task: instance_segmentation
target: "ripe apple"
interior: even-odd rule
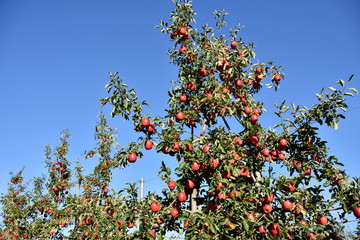
[[[196,86],[195,82],[188,82],[190,83],[186,83],[186,88],[190,90],[194,90]]]
[[[200,168],[200,164],[197,162],[193,162],[191,165],[192,170],[195,171],[199,170]]]
[[[237,47],[237,43],[234,41],[230,43],[232,44],[229,46],[233,49],[235,49]]]
[[[148,232],[155,240],[156,236],[156,233],[154,231],[150,230],[148,230]]]
[[[248,213],[250,214],[246,213],[244,214],[246,218],[247,218],[251,221],[255,221],[256,219],[253,213]]]
[[[240,171],[240,175],[243,176],[249,176],[249,170],[246,168],[241,168]]]
[[[263,199],[264,202],[270,203],[274,201],[274,193],[270,192],[269,195],[264,196]]]
[[[282,206],[285,211],[291,211],[293,208],[294,207],[292,202],[289,200],[285,200],[282,205]]]
[[[284,139],[280,139],[279,143],[281,147],[282,146],[283,147],[287,145],[288,143],[288,141],[287,140],[283,138]]]
[[[285,186],[287,187],[285,189],[290,192],[294,192],[296,189],[295,184],[291,182],[288,182],[285,184],[289,186]]]
[[[144,145],[145,149],[148,150],[152,149],[153,145],[152,141],[151,140],[147,140]]]
[[[322,225],[327,225],[328,223],[328,218],[324,216],[322,216],[318,218],[318,223]]]
[[[225,192],[222,192],[220,191],[217,196],[219,200],[225,200],[227,197]]]
[[[360,218],[360,207],[354,207],[353,210],[353,214],[356,216],[354,217]]]
[[[235,86],[239,87],[242,86],[243,83],[242,82],[240,79],[236,79],[234,82]]]
[[[258,120],[258,115],[254,114],[252,114],[250,120],[252,123],[256,123]]]
[[[137,154],[135,153],[130,153],[128,156],[128,161],[131,162],[135,162],[137,158]]]
[[[195,184],[192,180],[188,179],[185,184],[185,185],[187,189],[191,189],[195,187]]]
[[[179,214],[178,210],[176,208],[172,208],[174,209],[171,209],[170,214],[172,217],[176,218]]]
[[[180,143],[179,142],[175,142],[173,146],[172,150],[175,152],[179,151],[180,147]]]
[[[266,213],[270,213],[272,210],[272,205],[267,203],[265,204],[263,204],[262,209],[263,212]]]
[[[248,140],[249,142],[255,145],[259,142],[259,138],[256,136],[251,136]]]
[[[177,120],[183,120],[185,117],[183,113],[182,112],[178,112],[175,116]]]
[[[161,206],[160,207],[160,203],[156,202],[152,202],[150,206],[150,209],[154,212],[155,212],[159,211]]]
[[[181,102],[185,102],[187,99],[187,95],[185,94],[181,94],[179,98]]]
[[[277,84],[281,79],[280,75],[274,75],[273,79]]]
[[[188,34],[188,32],[186,28],[184,27],[179,27],[176,32],[179,36],[180,35],[187,36]]]
[[[245,114],[249,114],[253,111],[252,110],[250,107],[246,106],[246,108],[245,106],[243,110]]]
[[[206,153],[209,152],[210,148],[210,145],[206,145],[203,147],[203,151]]]
[[[261,67],[257,67],[255,70],[256,73],[258,74],[262,73],[262,68]]]
[[[186,149],[184,150],[189,151],[193,151],[193,145],[191,144],[186,144]]]
[[[239,196],[239,192],[236,190],[232,190],[229,195],[231,199],[232,198],[238,198]]]
[[[311,175],[312,170],[310,169],[312,168],[307,168],[309,169],[305,169],[303,172],[304,175]]]
[[[277,224],[273,223],[269,225],[269,230],[272,235],[279,235],[281,233],[281,229],[280,228]]]
[[[150,125],[150,121],[149,118],[143,118],[142,121],[142,126],[144,126],[145,127]]]
[[[301,215],[302,214],[301,209],[304,209],[303,205],[299,204],[300,205],[296,205],[295,210],[296,208],[295,214],[297,215]]]
[[[186,46],[182,46],[179,48],[179,52],[182,54],[186,54],[187,52],[187,47]]]
[[[312,232],[308,232],[307,234],[306,232],[306,238],[309,239],[316,239],[317,235],[316,234]]]
[[[258,227],[258,231],[263,234],[267,233],[266,232],[266,228],[265,225],[262,225]]]
[[[169,189],[173,190],[177,185],[176,186],[176,182],[172,181],[169,181],[168,184]]]
[[[178,195],[178,200],[179,202],[183,202],[187,200],[187,196],[185,192],[179,192]]]
[[[211,160],[210,158],[210,167],[213,168],[217,168],[219,164],[219,163],[218,159],[216,159],[212,158]]]
[[[265,156],[269,156],[270,154],[270,150],[267,148],[266,148],[262,150],[262,154]]]
[[[238,145],[242,145],[243,142],[241,138],[235,138],[234,141],[235,144]]]
[[[203,77],[207,76],[207,70],[205,69],[201,69],[199,70],[199,74],[202,78]]]

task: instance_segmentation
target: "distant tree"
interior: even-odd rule
[[[186,0],[175,0],[175,8],[168,22],[161,21],[158,29],[169,36],[175,47],[169,51],[171,61],[179,70],[178,77],[169,93],[169,105],[165,116],[152,117],[144,112],[145,102],[139,102],[135,91],[127,87],[116,73],[110,73],[110,80],[106,86],[109,96],[101,99],[101,106],[111,105],[111,117],[120,117],[133,122],[135,131],[144,134],[136,141],[122,147],[116,140],[117,130],[109,125],[104,114],[100,116],[95,128],[96,148],[84,152],[84,159],[97,159],[97,164],[88,175],[80,163],[75,164],[67,158],[70,134],[67,130],[62,133],[59,146],[54,148],[47,146],[45,152],[48,176],[35,178],[28,187],[23,181],[21,172],[12,176],[8,192],[1,197],[3,221],[1,225],[0,239],[164,239],[167,233],[176,232],[189,239],[341,239],[347,213],[360,217],[359,178],[350,179],[342,168],[342,164],[335,156],[329,155],[326,143],[318,134],[319,127],[324,125],[337,129],[339,120],[346,117],[341,113],[347,110],[346,97],[357,93],[356,89],[348,88],[349,81],[338,80],[339,88],[323,89],[317,96],[318,102],[309,107],[303,107],[293,104],[288,107],[284,101],[277,105],[278,124],[272,127],[265,126],[262,120],[265,110],[262,103],[254,99],[257,93],[268,88],[276,90],[285,76],[281,68],[270,63],[256,63],[253,43],[246,44],[238,36],[239,26],[231,28],[229,38],[220,31],[225,24],[225,12],[217,11],[213,14],[217,20],[216,30],[204,24],[199,31],[195,26],[194,11],[190,2]],[[130,184],[124,189],[111,189],[110,185],[114,170],[124,168],[131,164],[141,164],[140,158],[151,148],[156,148],[158,153],[170,155],[178,164],[175,169],[170,169],[165,161],[161,164],[159,175],[169,186],[160,193],[149,194],[139,201],[137,184]]]

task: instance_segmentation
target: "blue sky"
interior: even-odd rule
[[[91,1],[0,0],[0,95],[1,113],[0,136],[0,192],[5,192],[10,170],[15,172],[25,166],[25,177],[29,179],[45,172],[43,166],[43,151],[46,144],[57,145],[61,130],[68,128],[72,133],[70,159],[82,159],[81,153],[94,147],[94,125],[100,110],[98,99],[107,96],[104,87],[108,79],[108,72],[119,71],[122,78],[131,88],[135,88],[141,100],[147,100],[154,108],[146,110],[153,115],[160,115],[167,102],[167,91],[171,86],[169,80],[177,76],[176,67],[170,65],[166,50],[172,46],[168,38],[153,27],[162,19],[167,19],[173,7],[171,0],[147,1]],[[244,28],[239,32],[244,42],[254,42],[257,47],[257,58],[262,62],[273,61],[278,65],[284,66],[286,77],[277,93],[267,91],[259,97],[270,111],[273,103],[279,103],[283,100],[309,106],[316,101],[315,94],[323,87],[333,86],[338,79],[346,79],[352,74],[356,74],[350,86],[360,89],[360,2],[356,0],[341,1],[329,0],[305,0],[299,1],[277,0],[273,1],[257,0],[194,0],[198,24],[214,23],[211,11],[224,8],[230,14],[227,19],[229,27],[240,22]],[[339,130],[321,129],[321,136],[328,141],[332,153],[339,157],[352,177],[359,177],[360,162],[358,153],[360,129],[358,125],[360,114],[360,102],[358,96],[348,101],[351,111],[345,114],[347,119],[340,123]],[[118,172],[114,181],[118,183],[135,181],[141,178],[147,179],[145,191],[154,191],[165,185],[156,178],[160,162],[167,159],[150,151],[144,157],[124,172]],[[119,142],[125,143],[136,139],[136,135],[131,135],[131,126],[118,118],[111,121],[119,130]],[[275,115],[269,112],[265,119],[270,127],[275,121]]]

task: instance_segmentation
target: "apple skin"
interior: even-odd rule
[[[262,225],[258,227],[258,231],[263,234],[267,233],[266,232],[266,228],[265,225]]]
[[[151,140],[147,140],[144,145],[145,149],[148,150],[152,149],[153,145],[152,141]]]
[[[263,204],[262,209],[263,212],[266,213],[270,213],[272,210],[272,205],[267,203],[265,204]]]
[[[280,75],[274,75],[273,79],[276,83],[280,82],[281,78]]]
[[[142,118],[142,126],[144,126],[145,127],[150,125],[150,121],[149,118]]]
[[[272,235],[279,235],[281,233],[281,229],[280,228],[276,223],[273,223],[269,225],[269,230]]]
[[[267,203],[270,203],[274,201],[274,193],[270,192],[269,195],[267,195],[263,197],[263,201]]]
[[[183,113],[182,112],[178,112],[175,116],[177,120],[183,120],[185,117]]]
[[[161,206],[160,207],[160,203],[156,202],[152,202],[150,206],[151,210],[154,212],[155,212],[159,211]]]
[[[354,217],[360,218],[360,207],[354,207],[353,210],[353,214],[356,216]]]
[[[176,208],[172,208],[174,209],[171,209],[170,214],[172,217],[176,218],[179,214],[178,210]]]
[[[168,184],[169,189],[173,190],[173,188],[174,190],[177,185],[175,181],[169,181]]]
[[[327,225],[328,223],[328,218],[324,216],[322,216],[318,218],[318,223],[322,225]]]
[[[137,154],[135,153],[130,153],[128,156],[128,161],[131,162],[135,162],[137,158]]]
[[[289,200],[285,200],[282,205],[282,206],[285,211],[291,211],[293,208],[294,207],[292,202]]]
[[[187,196],[185,192],[180,192],[178,193],[178,197],[177,197],[179,202],[185,202],[187,200]]]
[[[186,54],[187,52],[187,47],[186,46],[182,46],[179,48],[179,52],[182,54]]]

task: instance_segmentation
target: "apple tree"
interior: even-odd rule
[[[139,102],[135,90],[127,88],[117,73],[110,73],[110,79],[106,86],[108,96],[100,99],[101,107],[111,105],[111,117],[132,121],[136,132],[142,136],[125,146],[121,146],[116,139],[117,130],[108,124],[105,115],[101,114],[95,128],[96,148],[84,152],[84,159],[97,159],[97,164],[89,173],[81,163],[70,161],[67,156],[69,149],[69,131],[63,131],[58,147],[46,147],[46,165],[49,175],[36,178],[29,183],[24,183],[20,172],[12,176],[8,192],[1,197],[3,221],[1,225],[0,239],[165,239],[169,232],[176,232],[187,239],[342,239],[341,233],[347,221],[347,213],[360,219],[360,178],[350,179],[338,158],[329,154],[327,142],[318,135],[319,127],[326,126],[337,129],[339,120],[345,118],[343,112],[347,110],[346,97],[357,93],[356,89],[347,87],[352,77],[348,81],[338,80],[338,88],[323,89],[317,96],[318,102],[309,107],[283,102],[276,104],[278,123],[274,126],[266,126],[262,119],[266,112],[263,103],[256,100],[256,94],[262,91],[277,90],[285,77],[282,68],[271,63],[257,63],[253,43],[246,43],[238,36],[239,26],[231,28],[228,37],[220,31],[226,23],[224,11],[217,11],[213,13],[217,20],[215,28],[204,25],[197,29],[191,2],[184,0],[174,0],[175,8],[168,21],[161,21],[158,27],[175,44],[169,51],[170,60],[179,70],[177,78],[168,93],[169,97],[165,116],[152,116],[144,111],[144,106],[149,106],[145,101]],[[134,182],[124,189],[111,188],[111,180],[115,169],[122,169],[131,164],[141,164],[139,160],[151,148],[156,148],[158,153],[170,156],[160,166],[159,176],[169,186],[160,193],[150,193],[139,201],[138,190]],[[176,169],[170,169],[168,161],[176,161]]]

